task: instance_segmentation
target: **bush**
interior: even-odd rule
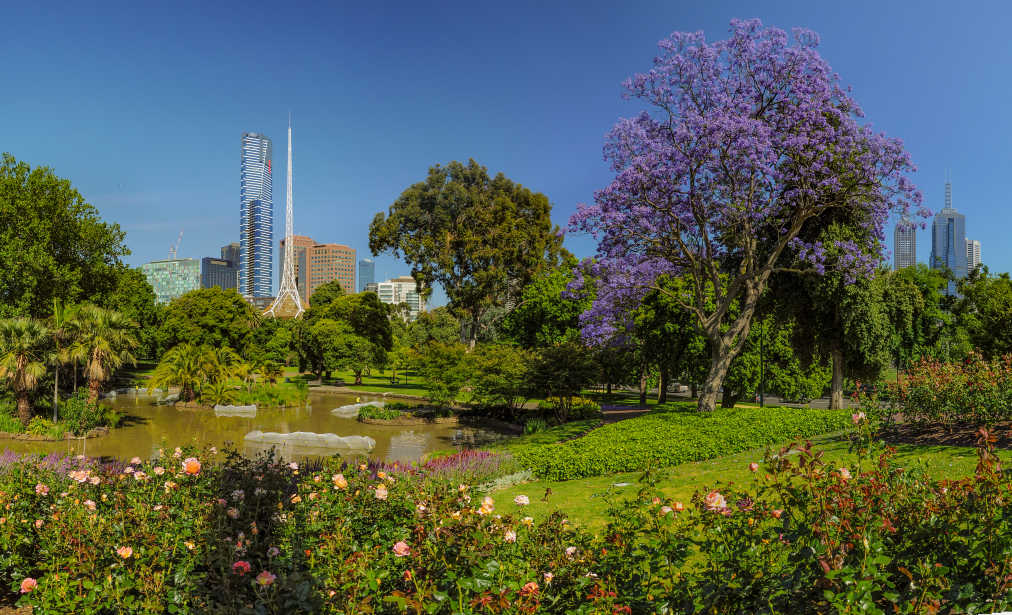
[[[54,439],[63,439],[68,431],[67,427],[62,423],[55,423],[50,420],[40,416],[33,416],[24,431],[25,433],[37,436],[43,436]]]
[[[84,435],[91,429],[108,424],[115,411],[110,414],[111,408],[88,400],[88,390],[83,388],[77,391],[62,404],[59,411],[59,417],[67,430],[76,435]],[[119,420],[117,415],[114,422],[118,424]]]
[[[234,402],[238,405],[256,405],[260,407],[294,407],[304,405],[308,398],[308,389],[303,386],[289,386],[279,385],[257,384],[250,389],[237,391]]]
[[[358,415],[358,419],[391,420],[402,417],[402,412],[399,410],[371,405],[361,406]]]
[[[548,423],[542,418],[534,418],[527,420],[524,424],[524,434],[527,435],[544,432],[549,428]]]
[[[579,344],[570,342],[544,348],[532,363],[530,370],[529,385],[534,395],[545,398],[558,398],[559,402],[554,407],[556,422],[563,423],[568,420],[573,401],[583,388],[599,376],[600,370],[591,352]]]
[[[409,403],[394,401],[396,402],[391,402],[385,403],[384,407],[389,410],[406,411],[411,410],[418,407],[418,404],[407,404]]]
[[[451,406],[469,378],[466,348],[461,344],[446,344],[435,342],[429,342],[412,353],[411,363],[422,379],[429,401],[438,406]]]
[[[913,363],[909,368],[894,397],[898,401],[904,420],[916,423],[934,423],[949,426],[958,423],[968,423],[975,426],[992,424],[999,421],[1012,419],[1012,354],[998,359],[988,360],[976,353],[971,353],[963,363],[947,363],[931,360],[925,360]]]
[[[581,438],[557,444],[510,447],[520,466],[531,468],[538,476],[552,480],[568,480],[612,473],[644,470],[650,466],[659,467],[675,465],[689,461],[700,461],[846,428],[850,423],[851,414],[842,410],[823,410],[767,407],[763,408],[718,409],[711,413],[692,413],[667,412],[646,415],[604,426]]]
[[[529,371],[533,358],[530,352],[507,345],[483,345],[478,347],[469,355],[471,382],[471,405],[484,412],[510,421],[527,400]]]
[[[561,407],[568,402],[569,408],[565,415],[568,421],[572,421],[594,419],[598,419],[603,416],[600,405],[596,402],[589,399],[578,397],[573,397],[567,400],[556,397],[551,397],[540,402],[538,408],[540,412],[548,416],[557,417],[562,413]]]
[[[24,426],[16,415],[16,411],[13,405],[7,405],[0,403],[0,432],[15,433],[22,433],[24,430]]]

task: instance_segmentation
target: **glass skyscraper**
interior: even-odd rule
[[[239,293],[248,298],[272,296],[273,262],[272,253],[273,239],[272,166],[272,142],[268,137],[255,133],[243,133],[241,141],[241,213],[239,267]]]
[[[906,217],[896,224],[894,231],[894,246],[895,268],[897,270],[916,265],[916,226]]]
[[[359,285],[358,292],[365,292],[368,284],[375,282],[375,262],[371,259],[362,259],[358,261],[358,271]]]
[[[142,264],[140,268],[152,287],[159,303],[168,303],[186,293],[201,288],[201,262],[191,258],[183,259],[169,259]]]
[[[967,259],[965,229],[965,216],[959,213],[952,207],[951,198],[951,183],[947,182],[945,190],[945,206],[935,217],[933,222],[932,235],[931,267],[937,269],[949,269],[957,279],[967,277]],[[949,282],[946,293],[951,296],[956,296],[956,282]]]

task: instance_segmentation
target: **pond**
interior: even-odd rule
[[[160,405],[150,396],[121,395],[105,401],[127,415],[122,424],[107,435],[93,439],[52,442],[0,440],[0,452],[7,449],[20,453],[58,453],[121,458],[154,456],[158,449],[194,444],[199,447],[211,445],[223,448],[229,443],[242,453],[251,455],[275,445],[283,458],[295,458],[341,454],[351,456],[364,455],[386,461],[416,461],[426,453],[441,449],[473,447],[508,437],[495,429],[441,424],[428,424],[408,427],[360,424],[355,418],[343,418],[330,413],[335,408],[356,402],[356,395],[311,392],[306,407],[280,409],[257,409],[254,416],[218,416],[212,409],[177,409],[171,405]],[[310,434],[335,434],[342,437],[364,436],[376,441],[372,451],[327,447],[325,438],[315,438]],[[291,434],[308,431],[309,437],[291,439],[281,434]],[[361,395],[362,402],[382,397]],[[257,432],[265,432],[266,437],[258,437]]]

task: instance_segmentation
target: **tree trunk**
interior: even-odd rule
[[[17,407],[19,418],[23,425],[27,426],[31,419],[31,406],[27,392],[18,393],[17,400]]]
[[[355,371],[354,373],[355,377],[354,382],[355,385],[361,385],[362,383],[362,371]]]
[[[740,396],[738,392],[729,387],[725,386],[722,395],[721,404],[723,408],[733,408],[737,402]]]
[[[842,349],[838,347],[831,350],[832,368],[831,394],[830,403],[830,409],[842,409],[844,406],[843,393],[844,368],[844,361]]]
[[[97,401],[101,390],[101,383],[93,378],[88,381],[89,395],[89,401],[93,403]]]
[[[606,393],[609,397],[612,393],[612,383],[608,380],[606,387]]]
[[[715,408],[720,390],[727,373],[728,368],[734,357],[725,343],[712,343],[710,367],[703,385],[702,392],[699,398],[697,409],[702,412],[712,412]]]
[[[73,386],[75,394],[78,388],[78,380],[77,378],[78,374],[76,359],[75,359],[73,363],[73,365],[74,385]]]
[[[660,369],[658,394],[657,401],[659,405],[667,402],[668,375],[668,371],[667,367],[662,365]]]
[[[641,372],[639,386],[639,403],[642,407],[646,405],[647,372],[647,367],[644,362],[641,367]]]
[[[691,381],[690,386],[690,395],[693,399],[697,398],[698,392],[698,387],[697,383]]]
[[[53,420],[55,423],[58,419],[58,396],[59,374],[59,364],[57,363],[55,367],[54,374],[54,384],[53,407]]]

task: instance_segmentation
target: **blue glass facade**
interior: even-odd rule
[[[932,230],[932,240],[931,267],[938,269],[950,269],[956,278],[964,278],[967,274],[967,261],[965,227],[965,216],[951,207],[951,185],[946,183],[946,205],[934,218]],[[956,282],[949,282],[946,293],[951,296],[956,296]]]
[[[241,175],[240,179],[241,213],[239,264],[239,293],[248,298],[272,296],[273,264],[273,222],[272,179],[272,142],[268,137],[255,133],[243,133],[241,141]]]
[[[375,282],[375,262],[371,259],[361,259],[358,263],[358,271],[359,285],[358,292],[365,292],[367,285]]]

